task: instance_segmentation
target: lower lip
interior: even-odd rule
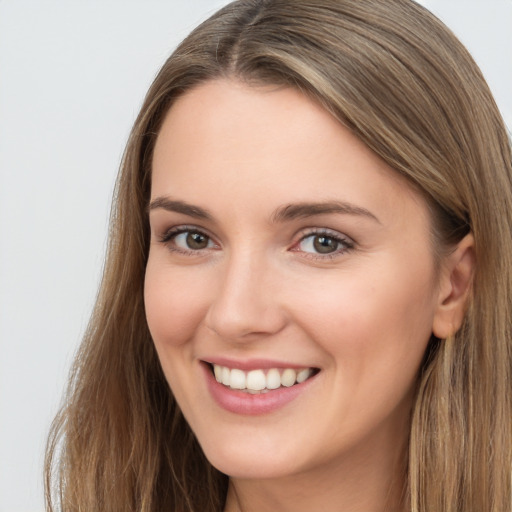
[[[243,415],[259,415],[271,413],[283,407],[292,401],[308,389],[315,376],[311,377],[302,383],[294,385],[290,387],[283,387],[264,393],[254,394],[232,389],[217,382],[211,370],[210,366],[206,364],[202,364],[203,369],[209,391],[217,404],[224,409],[230,412]]]

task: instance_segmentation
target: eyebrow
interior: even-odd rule
[[[272,214],[270,218],[272,223],[280,223],[292,220],[327,214],[340,214],[366,217],[380,224],[379,220],[375,215],[365,208],[342,201],[329,201],[327,202],[309,202],[291,203],[277,208]],[[180,213],[197,219],[206,220],[213,220],[213,216],[207,209],[178,200],[174,200],[166,197],[158,197],[149,203],[148,210],[161,209],[172,212]]]
[[[150,202],[148,209],[150,211],[156,209],[162,209],[171,212],[181,213],[197,219],[208,220],[213,220],[213,216],[205,209],[198,206],[192,205],[183,201],[176,200],[172,200],[166,197],[158,197]]]
[[[362,207],[341,201],[329,201],[327,202],[314,203],[306,202],[296,203],[290,204],[280,207],[273,213],[271,218],[272,222],[276,223],[313,216],[328,214],[340,214],[366,217],[380,224],[379,219],[370,211]]]

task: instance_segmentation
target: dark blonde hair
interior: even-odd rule
[[[512,157],[508,134],[484,79],[467,51],[441,22],[411,0],[241,0],[228,5],[192,32],[165,63],[150,89],[132,131],[121,166],[112,213],[109,245],[103,279],[94,312],[74,365],[64,404],[54,423],[47,449],[46,482],[48,511],[59,501],[62,511],[219,512],[223,509],[228,479],[209,464],[182,415],[165,380],[144,318],[143,287],[149,240],[147,209],[150,191],[152,150],[163,119],[176,98],[204,81],[226,77],[252,84],[272,84],[293,87],[313,98],[423,194],[432,211],[434,252],[439,255],[470,231],[474,234],[477,267],[470,301],[461,330],[447,340],[432,339],[421,371],[412,415],[407,474],[407,510],[417,512],[503,512],[511,510],[512,421],[511,365],[512,249]]]

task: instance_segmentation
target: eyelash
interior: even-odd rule
[[[160,238],[160,242],[167,246],[170,251],[182,254],[189,256],[197,256],[204,251],[200,249],[184,249],[180,247],[173,243],[178,236],[185,233],[196,234],[206,237],[209,241],[213,241],[212,237],[210,236],[202,230],[196,227],[192,226],[188,226],[178,226],[170,229],[165,232]]]
[[[349,238],[341,235],[337,232],[326,229],[312,229],[302,234],[301,238],[290,248],[291,252],[302,252],[304,257],[311,259],[322,260],[328,260],[333,259],[355,248],[355,243]],[[208,241],[214,243],[213,238],[202,230],[194,226],[185,226],[174,227],[166,231],[160,238],[160,242],[167,246],[170,251],[188,256],[200,256],[208,247],[201,249],[185,249],[177,246],[174,242],[179,235],[184,233],[197,234],[206,237]],[[322,237],[322,236],[331,240],[341,247],[337,247],[333,252],[323,254],[319,253],[302,251],[298,249],[299,245],[309,238]]]
[[[332,240],[339,246],[332,252],[323,254],[314,252],[308,252],[302,251],[305,258],[320,260],[330,260],[340,256],[355,248],[355,244],[351,239],[337,232],[325,229],[312,229],[303,234],[298,242],[294,244],[291,250],[295,252],[299,252],[298,246],[309,238],[322,237]]]

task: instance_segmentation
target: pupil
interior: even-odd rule
[[[208,237],[199,233],[188,233],[186,240],[187,246],[191,249],[203,249],[207,247],[208,243]]]
[[[324,254],[328,253],[333,252],[337,249],[338,245],[337,241],[330,237],[323,236],[319,236],[314,238],[314,247],[317,252]]]

